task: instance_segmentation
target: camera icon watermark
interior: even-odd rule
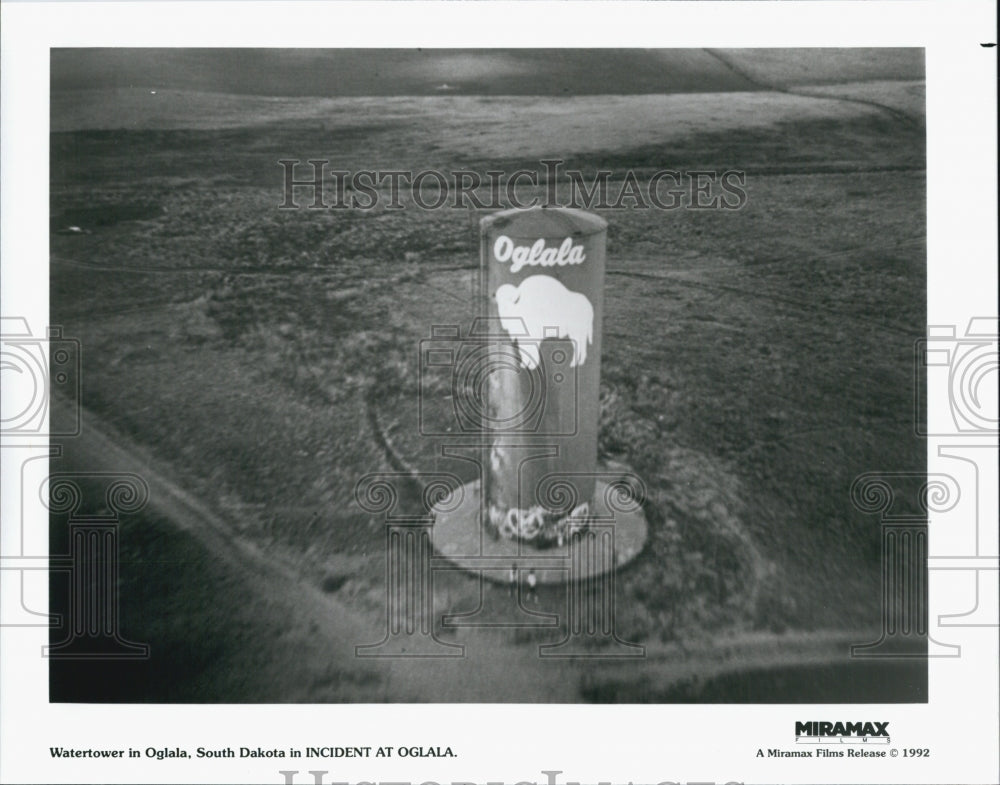
[[[434,325],[431,330],[431,337],[420,341],[418,402],[419,414],[419,431],[423,436],[496,435],[574,436],[578,430],[578,368],[574,364],[576,349],[573,340],[557,338],[555,332],[541,340],[532,339],[527,329],[508,320],[478,318],[463,337],[459,325]],[[522,360],[525,350],[538,359],[535,367],[525,367]]]
[[[928,336],[915,344],[915,430],[919,436],[994,436],[1000,433],[997,392],[998,358],[998,322],[996,317],[975,317],[970,320],[963,335],[958,336],[954,325],[932,325],[928,327]],[[948,390],[948,407],[929,408],[927,397],[930,390]]]
[[[33,335],[24,317],[1,317],[0,322],[0,377],[3,381],[3,395],[0,401],[0,435],[8,438],[48,436],[77,436],[80,432],[80,381],[81,353],[79,341],[64,337],[59,326],[48,327],[45,337]],[[53,398],[59,398],[59,406],[49,408]]]

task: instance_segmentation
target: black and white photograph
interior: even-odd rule
[[[995,783],[1000,695],[998,464],[996,9],[990,2],[570,2],[9,2],[3,2],[0,316],[0,780],[4,783],[271,783],[287,785],[578,785],[582,783]]]
[[[75,518],[119,514],[104,499],[115,466],[131,467],[130,494],[149,496],[141,510],[122,511],[114,539],[118,595],[77,599],[118,606],[104,642],[54,626],[51,643],[69,654],[105,645],[120,658],[52,660],[50,699],[74,702],[926,702],[926,659],[878,656],[926,651],[926,556],[919,490],[925,452],[913,349],[926,332],[925,54],[919,49],[668,49],[322,50],[52,49],[50,195],[51,321],[79,343],[79,380],[55,405],[79,406],[81,431],[50,464],[101,476],[51,513],[50,552],[72,555]],[[883,526],[866,472],[886,465],[901,473],[894,512],[911,516],[900,574],[883,596]],[[70,622],[69,598],[89,592],[67,572],[51,575],[51,610]]]

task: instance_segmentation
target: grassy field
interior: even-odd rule
[[[755,635],[804,636],[833,631],[872,640],[880,626],[879,522],[852,509],[847,489],[863,471],[922,471],[925,447],[912,428],[913,343],[925,333],[924,127],[868,105],[767,92],[647,97],[331,99],[285,121],[266,111],[234,121],[246,107],[234,98],[215,127],[153,128],[60,131],[52,134],[51,320],[83,343],[83,404],[231,525],[235,535],[286,560],[356,613],[377,640],[384,604],[384,524],[355,505],[352,489],[363,474],[391,469],[377,428],[419,469],[443,469],[435,442],[417,435],[418,345],[436,323],[466,323],[474,315],[479,217],[470,210],[282,210],[281,157],[329,159],[342,168],[458,166],[482,172],[516,166],[555,151],[580,170],[733,168],[748,172],[743,210],[604,210],[609,223],[600,442],[602,456],[632,466],[646,481],[650,539],[643,553],[618,576],[618,634],[661,656],[711,659],[715,644]],[[477,603],[478,582],[455,572],[434,586],[443,609],[467,610]],[[533,664],[539,633],[467,632]],[[640,663],[612,693],[585,690],[601,674],[566,669],[592,700],[636,696],[645,674]],[[912,95],[912,84],[881,82],[879,94]],[[561,608],[561,589],[542,597],[547,609]],[[349,692],[324,689],[323,700],[357,695],[355,682]],[[196,107],[204,96],[179,96]],[[485,601],[503,604],[503,589]],[[61,234],[68,224],[88,233]]]

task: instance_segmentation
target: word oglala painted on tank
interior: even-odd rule
[[[570,237],[565,238],[559,247],[546,247],[544,239],[538,239],[530,246],[517,246],[507,235],[502,235],[497,238],[493,249],[496,260],[502,263],[511,262],[511,273],[517,273],[524,265],[549,267],[554,266],[575,265],[583,263],[586,258],[584,247],[580,245],[574,245]]]

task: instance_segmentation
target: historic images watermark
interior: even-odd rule
[[[49,436],[58,437],[75,436],[80,434],[80,383],[81,353],[79,340],[63,336],[61,326],[50,326],[42,336],[32,332],[24,317],[0,317],[0,368],[4,381],[2,401],[0,405],[0,434],[8,446]],[[62,406],[50,411],[51,395],[60,395]]]
[[[429,657],[466,656],[464,647],[441,642],[434,630],[456,627],[560,628],[562,639],[537,646],[538,658],[644,658],[646,647],[621,639],[616,629],[616,570],[640,550],[646,532],[644,483],[623,465],[613,468],[598,464],[599,367],[606,222],[597,217],[556,209],[541,215],[516,210],[492,215],[481,223],[485,289],[479,299],[484,309],[464,330],[461,324],[432,324],[429,338],[419,340],[418,435],[434,441],[435,466],[461,460],[472,475],[463,486],[456,475],[445,477],[408,464],[401,454],[388,461],[407,472],[367,475],[356,488],[356,501],[363,510],[386,518],[386,630],[381,641],[356,647],[356,656]],[[465,612],[442,612],[434,607],[434,575],[458,570],[474,575],[479,583],[478,607]],[[484,603],[484,580],[507,585],[507,592],[496,592]],[[408,515],[398,514],[404,494],[409,495]],[[518,279],[509,276],[525,267],[537,268]],[[538,599],[544,585],[546,597],[546,612]]]
[[[301,783],[311,785],[322,785],[333,780],[325,779],[329,771],[312,770],[303,773],[301,778],[299,770],[279,770],[278,773],[282,778],[281,782],[285,785],[297,785]],[[542,770],[541,772],[545,777],[545,785],[558,785],[558,775],[564,773],[560,770]],[[667,779],[658,782],[658,785],[685,785],[684,781]],[[686,781],[686,785],[716,785],[715,781],[706,781]],[[377,782],[377,785],[412,785],[408,782]],[[522,780],[517,785],[538,785],[538,781],[530,780]],[[743,785],[742,782],[731,780],[717,785]],[[454,781],[449,785],[477,785],[470,781],[463,782]],[[422,785],[447,785],[442,782],[425,781]],[[376,781],[358,783],[358,785],[376,785]],[[487,785],[504,785],[503,782],[490,781]],[[570,781],[564,785],[580,785],[580,781]],[[611,782],[602,781],[597,785],[612,785]],[[350,785],[350,783],[343,782],[336,785]],[[304,777],[309,774],[309,778]]]
[[[998,368],[998,320],[993,317],[973,317],[960,334],[957,325],[928,325],[927,338],[916,342],[914,358],[914,432],[920,436],[955,437],[996,437],[1000,429],[996,397],[989,394],[991,381],[996,379]],[[947,391],[948,406],[933,412],[929,411],[927,396],[930,389]]]
[[[914,349],[914,435],[934,440],[928,453],[960,462],[954,474],[919,472],[868,472],[856,478],[850,490],[851,504],[862,513],[879,516],[882,535],[881,553],[882,627],[879,639],[851,646],[852,658],[917,658],[961,656],[961,646],[937,639],[950,627],[995,627],[996,586],[1000,572],[995,554],[987,552],[988,537],[980,513],[988,506],[982,494],[987,490],[980,475],[980,464],[997,450],[998,415],[995,383],[1000,365],[997,342],[1000,331],[996,317],[972,317],[961,333],[958,325],[928,325],[927,337],[916,342]],[[931,571],[962,572],[973,579],[972,606],[930,619],[929,580]],[[964,529],[969,549],[965,552],[929,554],[929,526],[932,515],[939,524],[947,517],[952,529]],[[947,406],[929,407],[930,395],[945,393]]]
[[[0,574],[5,584],[2,627],[48,627],[54,633],[50,645],[43,647],[43,656],[53,659],[100,660],[149,659],[149,645],[129,640],[121,629],[119,582],[121,518],[143,510],[150,495],[145,479],[131,472],[72,472],[53,470],[53,462],[63,457],[63,444],[45,442],[81,436],[81,346],[78,340],[64,336],[61,327],[49,326],[42,335],[32,331],[24,317],[3,317],[0,332],[0,367],[3,379],[3,412],[0,430],[5,457],[20,459],[16,473],[20,510],[15,546],[0,557]],[[44,529],[29,524],[29,509],[39,501],[52,520],[65,525],[63,546],[44,546]],[[58,578],[51,586],[59,596],[46,610],[43,600],[50,573]]]
[[[917,472],[867,472],[857,477],[849,492],[850,505],[863,514],[878,516],[881,528],[882,630],[878,640],[859,641],[849,649],[851,659],[960,657],[961,647],[939,639],[947,627],[995,626],[989,599],[998,574],[995,558],[984,552],[979,497],[983,489],[977,458],[995,447],[996,420],[984,398],[988,378],[997,368],[994,322],[974,318],[960,340],[954,328],[944,332],[951,337],[950,352],[928,355],[927,340],[918,341],[915,357],[916,398],[926,406],[926,387],[930,382],[947,391],[951,433],[937,424],[935,434],[960,438],[961,443],[938,445],[936,454],[961,461],[974,475]],[[537,396],[496,423],[485,406],[480,381],[488,369],[516,367],[515,357],[498,348],[504,345],[460,333],[456,325],[435,325],[430,338],[420,342],[419,402],[422,435],[444,437],[450,442],[441,447],[441,459],[463,457],[484,471],[491,457],[482,439],[492,431],[553,436],[575,433],[578,423],[573,368],[551,387],[546,372],[538,373]],[[387,530],[386,594],[386,635],[379,643],[358,647],[358,656],[465,656],[464,647],[437,640],[431,619],[440,614],[448,627],[448,614],[432,607],[431,576],[437,570],[455,568],[433,554],[432,535],[434,510],[446,512],[462,503],[463,486],[455,475],[426,475],[413,471],[367,475],[356,487],[356,501],[366,511],[385,515]],[[525,593],[524,570],[510,570],[511,598],[509,617],[502,619],[451,618],[451,626],[480,625],[515,627],[567,625],[567,641],[539,649],[538,656],[592,656],[609,653],[642,655],[614,635],[615,602],[613,576],[603,582],[570,558],[565,565],[569,584],[581,590],[568,593],[565,611],[545,620],[531,605],[531,586]],[[928,570],[964,571],[975,579],[971,607],[930,619]],[[928,550],[928,518],[943,516],[972,528],[973,551],[933,557]],[[536,411],[552,394],[568,400],[566,427],[542,432]],[[410,515],[399,515],[400,489],[409,483],[420,489],[421,507]],[[597,538],[591,550],[601,558],[614,550],[614,543],[600,540],[600,531],[591,524],[572,531],[570,536]],[[629,487],[616,483],[626,503],[642,504],[642,481],[633,477]],[[502,570],[482,554],[471,554],[463,563],[466,570]],[[926,435],[926,409],[917,405],[916,433]],[[930,328],[929,339],[941,339],[942,328]]]
[[[363,477],[355,487],[355,502],[366,511],[384,518],[386,537],[385,582],[385,625],[382,640],[355,646],[356,657],[411,658],[467,657],[466,646],[440,640],[439,629],[467,627],[520,628],[563,627],[561,640],[537,646],[538,658],[580,659],[645,658],[645,647],[621,639],[616,630],[615,516],[636,512],[646,500],[643,482],[634,474],[594,474],[595,479],[604,480],[604,516],[593,513],[570,515],[560,544],[566,551],[527,559],[521,556],[513,568],[510,557],[493,553],[484,535],[476,552],[436,556],[433,539],[434,515],[455,511],[462,504],[465,491],[457,476],[447,473],[411,472],[372,473]],[[509,576],[510,602],[496,615],[480,607],[470,613],[451,613],[434,605],[433,575],[459,569],[484,579],[487,573]],[[562,611],[554,613],[538,611],[534,573],[544,571],[561,573],[567,589]],[[580,509],[566,475],[552,473],[540,479],[549,500],[561,500],[564,509]],[[462,452],[483,470],[484,458],[476,459],[474,446],[453,444],[442,447],[442,456],[455,457]],[[411,491],[419,491],[419,508],[411,504],[408,513],[400,499]]]
[[[424,210],[451,209],[497,209],[563,206],[580,209],[741,210],[748,202],[746,171],[730,169],[628,171],[599,170],[589,173],[567,168],[561,159],[542,159],[536,169],[474,171],[466,169],[448,170],[341,170],[332,168],[329,159],[281,159],[283,196],[278,209],[404,209],[411,206]]]
[[[961,647],[935,641],[929,630],[928,547],[928,514],[945,513],[954,508],[960,497],[960,488],[952,477],[942,474],[895,472],[870,472],[857,477],[851,487],[851,502],[862,513],[879,515],[881,528],[882,628],[879,640],[851,645],[851,658],[917,658],[959,656]]]

